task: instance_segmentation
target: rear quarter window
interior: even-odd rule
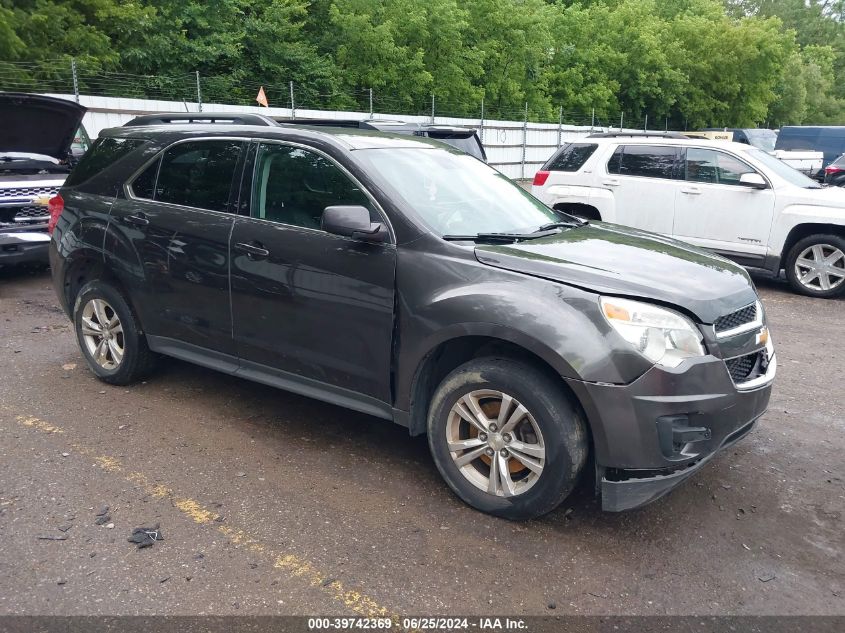
[[[578,171],[592,155],[597,148],[597,144],[591,143],[569,143],[562,148],[543,168],[548,171],[556,171],[571,172]]]
[[[94,142],[91,148],[84,156],[72,171],[65,183],[69,187],[80,185],[100,173],[109,166],[115,163],[142,145],[145,141],[137,139],[101,137]]]
[[[608,172],[614,174],[651,178],[670,179],[675,178],[678,155],[678,151],[675,147],[643,145],[622,145],[617,148],[607,165]]]

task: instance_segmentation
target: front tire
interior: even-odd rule
[[[78,344],[89,367],[99,379],[109,384],[120,385],[131,384],[148,373],[152,369],[155,359],[154,354],[150,351],[145,338],[138,325],[138,321],[121,293],[113,287],[101,281],[92,281],[83,286],[76,298],[73,313]]]
[[[531,519],[550,512],[568,496],[576,484],[588,453],[587,431],[582,418],[560,383],[530,364],[508,359],[482,358],[465,363],[446,376],[433,395],[428,422],[428,441],[435,464],[450,488],[467,504],[486,513],[514,520]]]
[[[831,298],[839,296],[845,291],[845,239],[836,235],[828,234],[808,236],[798,241],[789,251],[786,263],[786,274],[792,288],[798,293],[817,298]]]

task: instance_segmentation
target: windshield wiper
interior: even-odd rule
[[[538,228],[538,231],[548,231],[557,228],[576,228],[584,226],[589,223],[585,220],[572,217],[574,221],[558,221],[549,223],[542,225]]]
[[[531,239],[534,234],[506,233],[479,233],[472,235],[443,235],[442,238],[448,241],[482,241],[489,242],[512,243],[522,239]]]

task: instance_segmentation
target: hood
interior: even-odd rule
[[[828,186],[819,188],[803,189],[790,189],[789,194],[790,204],[799,204],[837,208],[842,210],[842,215],[845,216],[845,188],[834,186]]]
[[[13,93],[0,93],[0,119],[4,123],[0,129],[0,153],[16,152],[45,155],[61,160],[67,159],[76,132],[86,111],[85,107],[68,100],[36,95]]]
[[[732,262],[676,240],[616,225],[602,223],[566,230],[552,236],[518,243],[501,245],[478,245],[475,250],[477,259],[484,264],[557,281],[602,293],[633,297],[677,306],[694,315],[703,323],[712,323],[719,317],[752,303],[758,297],[746,271]]]

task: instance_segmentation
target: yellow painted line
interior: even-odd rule
[[[275,568],[283,572],[291,579],[306,583],[361,616],[391,618],[397,627],[400,620],[399,615],[378,604],[376,600],[359,591],[345,587],[335,576],[319,568],[309,561],[291,552],[275,551],[262,544],[259,539],[240,528],[229,523],[215,528],[234,545],[246,547],[251,551],[272,556]],[[106,455],[100,455],[84,445],[73,443],[72,447],[80,453],[92,458],[103,471],[114,474],[118,474],[126,480],[140,487],[146,494],[156,498],[170,498],[172,505],[193,522],[202,525],[213,525],[220,516],[194,499],[176,496],[172,488],[160,483],[153,483],[144,473],[127,471],[119,459]],[[65,433],[62,428],[33,416],[15,415],[16,421],[24,427],[47,434]],[[9,411],[7,406],[0,405],[2,409]]]

